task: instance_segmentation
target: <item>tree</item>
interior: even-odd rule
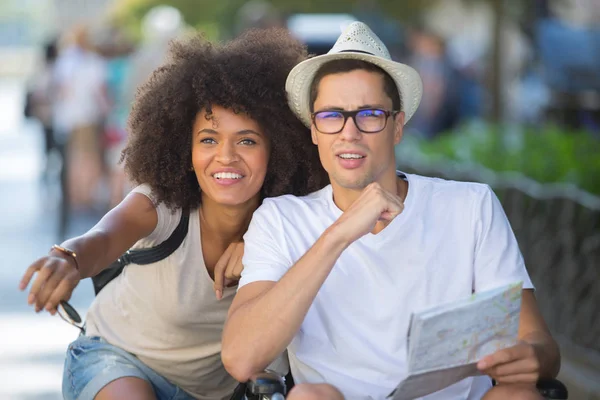
[[[233,36],[236,32],[237,13],[248,0],[224,0],[220,1],[198,0],[119,0],[115,5],[113,16],[121,25],[129,26],[139,36],[140,22],[145,14],[153,7],[162,4],[174,6],[180,10],[187,24],[207,33],[209,37],[223,39]],[[409,24],[419,20],[423,12],[436,3],[448,0],[358,0],[268,0],[273,7],[284,16],[296,13],[353,13],[368,10],[387,19]],[[488,83],[491,104],[489,118],[494,123],[502,122],[504,114],[503,109],[501,63],[505,45],[502,33],[503,26],[509,22],[515,22],[526,31],[527,23],[531,16],[536,5],[534,1],[509,0],[460,0],[465,4],[486,3],[493,10],[492,39],[489,68],[490,75]],[[566,0],[546,0],[554,2]]]
[[[236,18],[240,9],[248,0],[226,0],[222,1],[196,0],[121,0],[116,2],[112,11],[112,16],[119,24],[128,26],[139,33],[140,22],[145,14],[153,7],[161,4],[173,6],[180,10],[187,24],[196,28],[201,28],[205,26],[212,26],[218,21],[220,37],[230,37],[235,31]],[[327,2],[319,0],[270,0],[271,5],[283,16],[298,13],[351,13],[360,8],[380,9],[382,15],[395,20],[407,22],[417,17],[421,11],[437,0],[404,0],[400,3],[396,0],[332,0]]]

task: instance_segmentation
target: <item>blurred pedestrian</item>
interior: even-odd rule
[[[57,41],[53,39],[46,43],[43,50],[43,63],[40,69],[34,75],[31,88],[28,97],[26,116],[35,118],[40,123],[44,139],[44,150],[45,168],[43,168],[45,180],[47,178],[50,155],[55,146],[55,142],[52,115],[53,100],[55,95],[54,68],[57,55]]]
[[[63,162],[61,177],[62,197],[61,218],[59,236],[64,237],[68,224],[68,217],[72,211],[89,211],[95,209],[98,185],[102,176],[102,150],[100,140],[103,126],[108,110],[108,102],[106,90],[106,64],[104,59],[94,50],[88,30],[85,26],[77,26],[65,37],[65,47],[60,50],[55,66],[56,94],[53,110],[54,131],[57,143],[61,151]]]

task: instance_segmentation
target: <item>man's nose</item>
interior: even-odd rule
[[[356,125],[354,119],[350,116],[346,121],[344,126],[340,134],[341,138],[347,141],[354,141],[359,140],[362,134]]]

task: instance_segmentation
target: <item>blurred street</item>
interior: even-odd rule
[[[51,245],[56,243],[58,195],[58,188],[54,182],[45,185],[41,177],[43,162],[42,136],[37,125],[25,122],[20,118],[24,88],[20,82],[12,80],[0,80],[0,182],[0,248],[3,259],[0,270],[0,374],[1,378],[0,399],[15,400],[27,399],[46,400],[63,398],[60,394],[64,353],[67,346],[78,334],[78,330],[64,322],[58,316],[52,317],[46,313],[37,315],[26,303],[26,294],[17,290],[18,283],[26,267],[38,257],[46,253]],[[75,291],[72,303],[83,316],[93,297],[91,282],[84,282]],[[80,217],[73,221],[69,234],[78,234],[95,222],[91,216],[86,218]]]

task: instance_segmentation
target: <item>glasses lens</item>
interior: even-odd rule
[[[76,310],[67,302],[65,301],[61,301],[60,306],[59,308],[58,306],[58,311],[60,315],[63,319],[68,319],[73,322],[78,324],[82,322],[82,320],[80,316]]]
[[[344,123],[344,116],[340,112],[332,111],[322,111],[316,113],[314,119],[315,126],[317,130],[323,133],[336,133],[340,131],[343,127]]]
[[[377,109],[366,109],[358,111],[355,118],[357,126],[362,132],[372,133],[381,131],[385,128],[386,122],[387,117],[385,111]]]

